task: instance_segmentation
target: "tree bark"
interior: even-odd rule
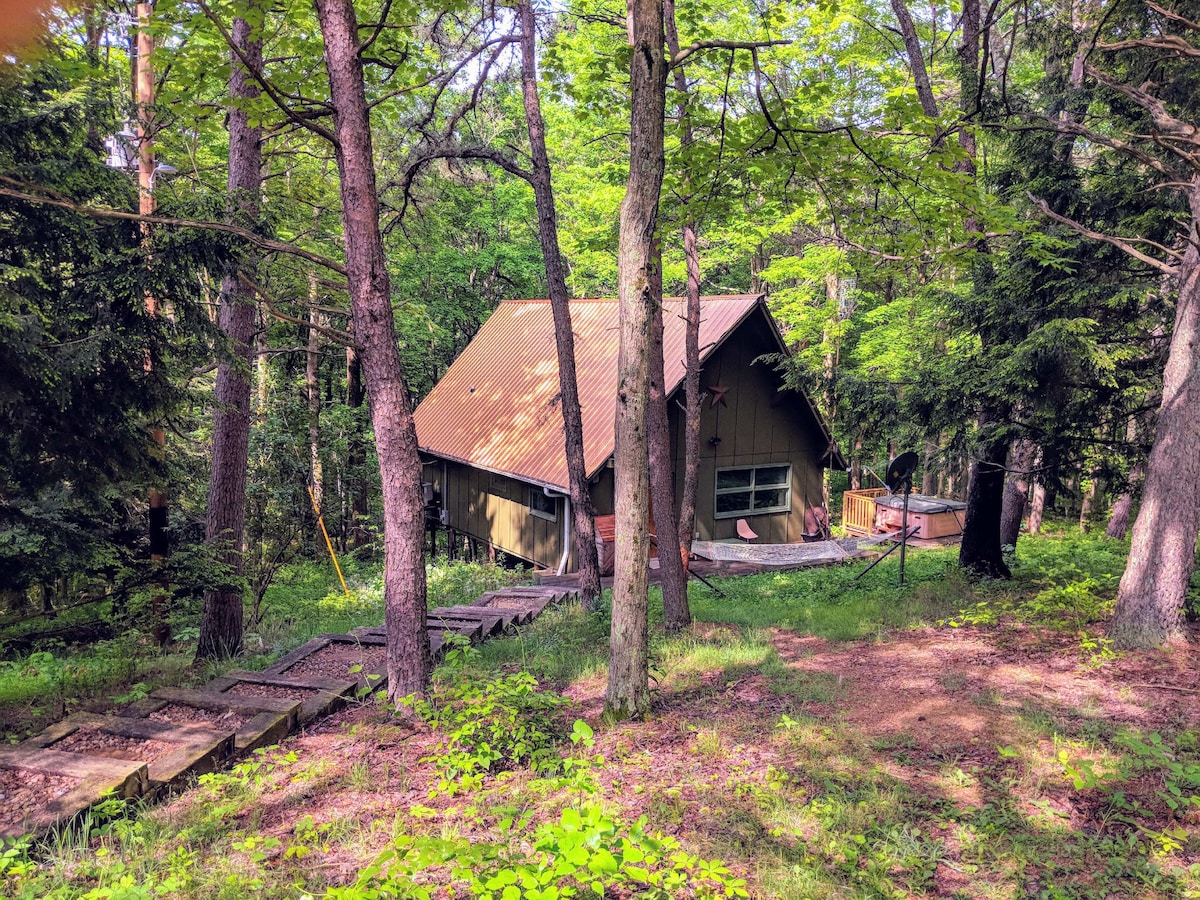
[[[685,169],[682,202],[684,207],[682,233],[686,271],[685,375],[683,384],[685,405],[683,446],[684,472],[679,507],[678,530],[681,554],[684,560],[689,559],[695,527],[700,445],[701,406],[699,337],[701,314],[700,288],[701,278],[697,228],[691,205],[692,193],[690,169]],[[678,95],[677,110],[681,132],[681,148],[685,155],[695,140],[689,109],[689,92],[684,65],[674,67],[674,87]],[[668,49],[672,57],[680,52],[674,0],[664,0],[664,26]]]
[[[1117,539],[1124,539],[1128,530],[1133,503],[1133,496],[1134,492],[1140,484],[1144,476],[1144,467],[1143,463],[1138,463],[1131,469],[1126,487],[1113,505],[1106,531],[1107,536]]]
[[[518,0],[517,6],[521,35],[523,99],[532,161],[530,182],[534,192],[538,219],[538,232],[543,256],[555,332],[564,438],[581,599],[587,609],[598,607],[600,596],[599,561],[595,535],[594,512],[587,477],[581,409],[577,384],[574,343],[568,291],[558,238],[556,208],[537,83],[536,60],[536,24],[531,0]]]
[[[891,0],[891,5],[899,25],[919,101],[925,115],[932,118],[938,117],[938,107],[932,91],[931,83],[916,29],[905,0]]]
[[[322,464],[321,460],[320,423],[321,401],[319,379],[321,314],[316,307],[318,300],[315,276],[310,273],[309,297],[310,301],[310,325],[306,350],[305,384],[308,416],[308,435],[310,462],[310,476],[314,499],[318,507],[324,508]]]
[[[1003,557],[1000,535],[1000,522],[1003,505],[1005,466],[1008,449],[1007,441],[988,436],[989,417],[981,416],[980,425],[984,435],[977,448],[978,459],[972,464],[968,489],[967,504],[959,562],[963,568],[981,577],[1008,578],[1012,575]]]
[[[335,155],[339,172],[343,230],[354,335],[361,348],[362,365],[379,460],[383,503],[385,621],[387,637],[388,694],[392,700],[426,692],[431,666],[426,626],[426,579],[423,549],[424,508],[420,462],[411,398],[403,376],[394,323],[389,279],[382,245],[372,139],[362,66],[358,53],[358,25],[352,0],[316,0],[334,113]]]
[[[1200,177],[1193,179],[1188,195],[1192,215],[1191,236],[1179,267],[1180,286],[1174,327],[1163,378],[1163,393],[1156,425],[1156,437],[1147,462],[1141,506],[1133,526],[1129,560],[1120,584],[1110,635],[1116,646],[1127,649],[1151,647],[1185,640],[1183,613],[1188,584],[1193,570],[1200,523],[1200,496],[1192,487],[1200,482],[1200,373],[1200,255],[1195,238],[1200,217]]]
[[[664,168],[665,85],[667,74],[662,0],[628,0],[628,24],[631,53],[629,176],[620,214],[618,257],[619,339],[615,464],[616,549],[606,715],[614,720],[641,717],[649,711],[647,605],[648,553],[648,438],[649,358],[655,300],[653,292],[656,271],[655,232]]]
[[[922,468],[921,493],[927,496],[936,495],[937,475],[934,464],[938,448],[937,442],[926,439],[925,444],[924,458]]]
[[[356,427],[349,436],[347,450],[347,469],[350,475],[349,491],[350,495],[350,507],[348,545],[354,549],[363,546],[370,542],[370,535],[364,525],[369,515],[369,488],[360,473],[366,458],[366,450],[364,436]],[[362,408],[366,398],[362,377],[362,367],[358,350],[353,347],[346,347],[346,401],[348,406],[357,410]]]
[[[1010,456],[1009,471],[1005,486],[1000,528],[1002,545],[1016,547],[1020,533],[1020,528],[1028,502],[1029,484],[1028,474],[1034,464],[1036,457],[1036,446],[1026,438],[1021,438],[1014,443]]]
[[[1093,511],[1098,491],[1098,477],[1094,472],[1089,478],[1087,487],[1083,492],[1079,520],[1079,529],[1082,534],[1089,533]]]
[[[687,594],[687,575],[680,550],[681,542],[675,514],[673,475],[667,402],[664,380],[662,284],[661,271],[656,271],[651,292],[659,301],[654,309],[648,364],[649,373],[648,424],[650,490],[658,549],[659,568],[664,610],[664,627],[669,631],[677,631],[692,623]]]
[[[218,363],[213,432],[213,458],[207,510],[206,543],[218,562],[225,566],[229,577],[220,587],[205,591],[196,659],[219,658],[240,653],[243,635],[244,591],[241,583],[243,556],[255,309],[253,293],[239,280],[237,271],[230,271],[222,278],[218,316],[219,327],[228,342],[229,357]],[[229,220],[253,229],[259,214],[262,156],[262,129],[251,125],[243,102],[256,100],[260,89],[236,56],[231,53],[228,168]],[[262,64],[262,30],[253,29],[245,17],[233,20],[232,39],[251,66]],[[260,0],[247,0],[246,12],[261,18]],[[252,268],[253,260],[244,260],[241,268]]]
[[[1041,534],[1045,504],[1046,494],[1045,486],[1040,482],[1035,482],[1032,488],[1032,497],[1029,503],[1028,530],[1029,534],[1034,535]]]

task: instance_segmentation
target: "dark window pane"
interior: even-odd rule
[[[720,514],[749,511],[751,499],[750,491],[722,494],[716,495],[716,513]]]
[[[545,516],[552,518],[556,517],[556,499],[545,495],[539,488],[529,488],[529,510],[538,512]]]
[[[786,502],[786,491],[781,488],[764,489],[756,490],[754,498],[754,509],[762,509],[783,507]]]
[[[756,474],[755,484],[759,487],[764,486],[774,486],[778,485],[785,486],[789,483],[789,466],[785,465],[779,466],[770,466],[760,467],[755,470]]]
[[[730,470],[719,470],[717,474],[717,489],[720,490],[732,488],[745,488],[751,486],[752,469],[736,469]]]

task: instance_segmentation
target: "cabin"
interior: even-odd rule
[[[553,322],[549,300],[511,300],[502,302],[414,413],[428,497],[442,527],[542,568],[571,572],[575,567]],[[788,352],[761,294],[703,297],[700,340],[702,405],[696,535],[701,541],[737,540],[738,521],[744,520],[763,543],[800,542],[806,508],[823,504],[823,466],[845,466],[817,409],[803,392],[786,388],[778,371],[762,357]],[[570,302],[583,424],[585,464],[597,517],[614,513],[614,453],[618,342],[618,305],[616,299],[578,299]],[[676,492],[683,481],[684,299],[664,300],[664,364]]]

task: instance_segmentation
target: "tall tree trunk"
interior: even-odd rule
[[[531,0],[518,0],[517,7],[521,33],[523,99],[532,160],[530,178],[538,216],[538,231],[547,278],[548,291],[554,323],[566,456],[581,599],[586,608],[595,609],[600,600],[600,578],[593,509],[585,462],[582,417],[577,384],[574,342],[568,292],[558,238],[556,208],[537,83],[536,60],[536,24]]]
[[[990,418],[986,413],[980,417],[982,436],[977,447],[977,459],[972,465],[968,487],[967,504],[959,562],[964,569],[983,577],[1011,577],[1011,573],[1003,557],[1000,536],[1000,523],[1003,504],[1005,469],[1008,447],[1007,441],[988,435]]]
[[[606,715],[617,720],[644,716],[649,710],[647,605],[648,551],[648,439],[649,357],[654,309],[659,300],[652,295],[656,271],[655,232],[664,167],[665,66],[663,0],[628,0],[628,24],[631,53],[629,177],[620,215],[618,259],[619,337],[615,463],[616,549]]]
[[[383,498],[385,624],[387,636],[388,695],[394,699],[425,692],[431,669],[426,623],[426,578],[423,549],[424,509],[420,461],[411,398],[403,376],[394,323],[389,280],[378,221],[378,199],[369,116],[362,66],[358,53],[358,26],[352,0],[316,0],[334,113],[335,155],[339,171],[343,230],[354,335],[361,348],[362,365],[378,453]]]
[[[360,474],[366,458],[365,438],[356,425],[348,439],[346,468],[349,474],[350,511],[349,544],[352,548],[362,547],[370,541],[370,535],[365,526],[369,513],[369,486]],[[362,378],[362,369],[360,355],[356,347],[346,347],[346,401],[348,406],[356,410],[361,409],[366,399]]]
[[[924,56],[912,17],[904,0],[891,0],[891,5],[899,25],[919,101],[925,115],[935,119],[938,115],[937,104],[933,94]]]
[[[1157,419],[1155,440],[1148,459],[1141,505],[1133,527],[1129,560],[1120,584],[1110,635],[1115,645],[1126,649],[1151,647],[1184,640],[1183,612],[1188,584],[1193,570],[1200,523],[1200,495],[1192,488],[1200,482],[1200,377],[1200,252],[1194,239],[1188,241],[1179,269],[1180,284],[1175,323],[1163,378],[1163,393]],[[1200,217],[1200,177],[1193,181],[1188,196],[1192,216],[1191,231],[1194,238]]]
[[[321,398],[319,380],[321,315],[317,308],[318,299],[315,276],[310,273],[309,297],[310,301],[310,325],[306,350],[305,382],[308,417],[308,435],[311,485],[315,502],[318,507],[324,507],[323,486],[323,474],[321,458],[321,435],[320,426]]]
[[[1036,446],[1026,438],[1019,438],[1013,445],[1010,457],[1008,477],[1005,486],[1000,528],[1002,545],[1016,547],[1020,533],[1020,527],[1026,510],[1029,488],[1029,473],[1033,466],[1036,458]]]
[[[685,403],[683,448],[684,472],[679,507],[678,529],[681,552],[684,559],[689,559],[695,527],[700,445],[701,406],[699,337],[701,314],[700,288],[701,275],[696,222],[692,207],[692,181],[690,168],[685,168],[682,201],[684,207],[682,233],[686,271],[685,377],[683,386]],[[689,109],[689,92],[684,65],[674,67],[674,87],[678,95],[677,110],[681,132],[681,148],[685,156],[695,140]],[[674,0],[664,0],[664,26],[668,50],[673,57],[680,52]]]
[[[1133,503],[1133,496],[1134,492],[1140,484],[1144,476],[1144,465],[1139,462],[1130,470],[1128,482],[1124,490],[1114,503],[1106,530],[1107,536],[1117,539],[1123,539],[1127,534]]]
[[[205,591],[196,659],[228,657],[241,651],[243,634],[244,590],[242,584],[245,513],[255,310],[253,292],[240,281],[237,271],[230,271],[222,278],[218,315],[219,328],[228,342],[229,357],[218,363],[213,432],[213,460],[207,507],[206,543],[217,560],[227,568],[229,578],[221,586]],[[235,55],[231,53],[228,169],[229,221],[253,229],[259,216],[262,158],[262,128],[251,125],[245,107],[259,96],[259,87]],[[253,67],[262,64],[261,25],[253,28],[248,19],[261,21],[262,11],[260,0],[246,0],[246,18],[238,17],[233,20],[232,37],[240,52]],[[240,265],[253,274],[253,259],[246,259]]]
[[[937,482],[937,474],[934,464],[938,450],[938,446],[936,442],[926,439],[922,471],[921,493],[927,496],[936,496]]]
[[[1084,534],[1089,532],[1096,499],[1098,492],[1098,476],[1093,472],[1088,479],[1087,485],[1083,492],[1079,520],[1079,531]]]
[[[1032,535],[1041,535],[1046,497],[1046,486],[1039,481],[1033,484],[1032,491],[1032,496],[1029,503],[1028,532]]]
[[[692,623],[687,594],[687,574],[680,551],[680,537],[675,516],[673,474],[667,401],[664,382],[662,283],[661,271],[656,271],[651,293],[659,299],[653,317],[649,354],[648,447],[651,496],[658,548],[659,569],[664,609],[664,626],[669,632],[681,629]]]
[[[137,114],[137,132],[139,215],[152,216],[157,208],[154,190],[156,177],[155,124],[156,83],[153,66],[155,43],[152,30],[153,4],[144,0],[136,4],[136,33],[133,38],[135,50],[134,69],[134,96]],[[153,565],[160,569],[169,554],[169,516],[167,495],[162,483],[151,485],[148,494],[148,532],[149,554]],[[153,632],[161,647],[169,641],[166,610],[169,585],[163,579],[153,590],[151,598]],[[155,459],[165,458],[165,430],[160,422],[151,426],[151,437],[156,446],[150,452]],[[146,312],[151,318],[160,315],[159,299],[148,292],[144,298]],[[147,225],[142,225],[143,240],[148,237]],[[152,364],[147,350],[146,367],[148,372]]]

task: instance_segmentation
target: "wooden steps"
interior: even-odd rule
[[[59,778],[60,795],[22,812],[19,821],[0,822],[0,838],[41,833],[67,823],[109,795],[127,799],[152,797],[184,779],[216,769],[234,757],[280,741],[293,731],[386,684],[386,630],[382,627],[359,627],[346,634],[321,634],[280,658],[262,672],[233,670],[198,689],[163,688],[111,715],[76,713],[14,747],[0,749],[0,769]],[[436,659],[445,651],[447,635],[460,635],[475,643],[528,625],[549,606],[578,595],[561,587],[527,586],[486,592],[470,604],[432,609],[427,616],[428,643]],[[112,758],[121,753],[145,752],[147,760]],[[80,751],[63,749],[78,744]]]

